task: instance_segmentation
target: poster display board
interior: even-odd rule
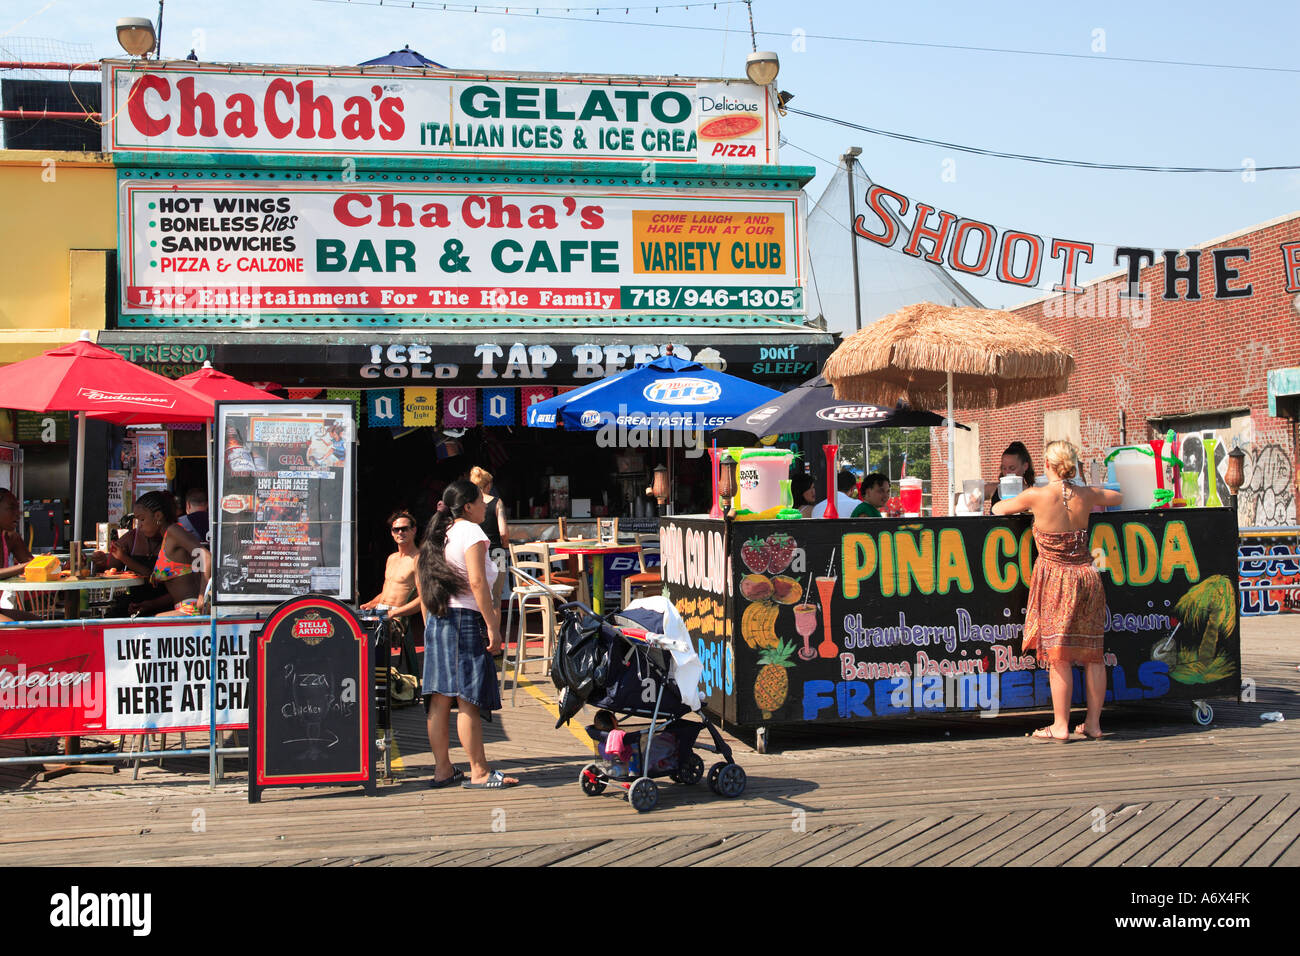
[[[258,802],[264,787],[360,783],[374,793],[372,729],[375,725],[371,638],[349,608],[325,596],[313,594],[283,602],[255,636],[250,671],[250,686],[253,704],[249,727],[253,753],[250,777],[249,802]]]
[[[347,601],[354,598],[355,577],[354,558],[355,424],[353,403],[337,401],[217,404],[216,432],[221,452],[216,505],[215,601],[220,604],[278,603],[289,597],[315,592]]]
[[[686,620],[705,666],[702,691],[711,711],[742,726],[856,720],[975,711],[993,713],[1051,707],[1048,671],[1022,650],[1023,625],[1034,553],[1029,518],[815,520],[735,523],[724,547],[721,521],[684,518],[661,521],[664,577],[671,599]],[[1241,657],[1235,552],[1221,543],[1236,540],[1235,515],[1227,508],[1121,512],[1093,515],[1088,544],[1102,577],[1107,603],[1104,648],[1110,702],[1238,696],[1240,689]],[[1082,701],[1083,681],[1075,680],[1076,704]]]
[[[555,314],[669,313],[686,315],[751,312],[797,315],[805,311],[802,193],[679,189],[661,186],[567,186],[563,192],[498,185],[198,181],[123,180],[119,186],[119,252],[122,314],[481,313],[506,310]]]
[[[234,619],[221,622],[217,627],[215,681],[210,680],[211,625],[206,621],[186,625],[173,617],[121,625],[71,624],[65,627],[26,628],[15,624],[0,630],[0,739],[143,733],[165,731],[203,731],[208,728],[210,695],[215,705],[218,728],[239,730],[248,726],[248,687],[246,671],[253,621]]]

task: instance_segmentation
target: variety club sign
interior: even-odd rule
[[[430,76],[383,69],[259,67],[181,63],[147,67],[128,61],[105,61],[103,75],[105,111],[114,119],[104,127],[104,151],[314,154],[563,160],[619,160],[761,164],[776,164],[778,132],[773,99],[767,89],[748,82],[605,77],[600,80],[521,75],[490,77],[443,72]]]
[[[972,711],[990,713],[1051,707],[1048,673],[1022,645],[1029,582],[1035,555],[1027,518],[926,519],[904,524],[887,520],[736,522],[725,546],[720,522],[691,518],[664,519],[661,535],[664,580],[676,608],[685,619],[704,667],[701,693],[711,711],[742,725],[835,721]],[[1235,554],[1217,543],[1236,539],[1235,515],[1227,508],[1094,514],[1088,541],[1108,599],[1103,638],[1109,701],[1190,700],[1239,694],[1241,655]],[[1083,681],[1075,681],[1076,704],[1082,703]]]
[[[128,180],[121,184],[122,309],[124,313],[320,312],[412,312],[481,313],[511,309],[560,315],[652,311],[692,314],[751,311],[797,314],[804,308],[800,195],[756,198],[738,192],[691,193],[662,189],[576,190],[562,194],[495,188],[488,191],[446,186],[281,185],[269,190],[229,181],[178,186]]]
[[[993,224],[960,216],[921,202],[914,203],[905,195],[878,184],[871,184],[865,193],[866,211],[856,217],[853,228],[856,235],[892,249],[905,239],[899,251],[961,273],[979,276],[993,275],[1000,282],[1030,288],[1037,287],[1045,272],[1059,267],[1060,281],[1052,284],[1052,292],[1074,294],[1086,292],[1078,283],[1079,267],[1094,260],[1095,243],[1055,238],[1049,242],[1037,234],[1011,229],[999,231]],[[1207,269],[1202,273],[1203,250],[1163,250],[1163,300],[1199,301],[1209,296],[1217,300],[1251,297],[1255,288],[1241,278],[1242,267],[1253,259],[1250,247],[1222,247],[1209,250]],[[1116,249],[1114,264],[1127,270],[1127,287],[1118,294],[1121,299],[1141,300],[1154,293],[1140,287],[1141,268],[1154,263],[1159,252],[1151,248],[1121,246]],[[1300,293],[1300,241],[1278,245],[1286,293]]]

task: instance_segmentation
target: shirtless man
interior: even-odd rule
[[[402,648],[402,663],[412,668],[403,672],[416,674],[413,649],[408,656],[410,616],[420,611],[421,604],[416,589],[415,579],[418,550],[415,543],[416,521],[408,511],[396,511],[388,520],[390,530],[397,543],[397,550],[387,558],[384,581],[380,594],[373,599],[359,606],[364,610],[373,610],[382,606],[387,608],[394,643]]]

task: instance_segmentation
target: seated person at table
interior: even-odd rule
[[[836,508],[840,518],[850,517],[859,502],[850,496],[849,492],[853,490],[857,482],[853,474],[846,469],[841,469],[837,475],[836,486]],[[821,518],[824,514],[827,504],[824,500],[819,502],[812,508],[811,518]]]
[[[0,488],[0,579],[21,576],[32,556],[17,532],[20,504],[15,495],[8,489]],[[17,607],[17,592],[0,592],[0,621],[32,620],[34,616]]]
[[[209,523],[208,503],[206,490],[202,488],[190,488],[185,497],[185,514],[178,518],[178,524],[200,541],[206,541],[208,537]]]
[[[883,516],[883,510],[890,497],[891,485],[890,480],[884,475],[880,473],[871,473],[862,481],[862,502],[852,511],[851,518],[865,517],[878,518]]]
[[[162,584],[166,590],[165,595],[142,602],[132,602],[128,608],[129,613],[148,616],[195,615],[203,613],[205,608],[204,593],[210,572],[210,554],[200,541],[176,523],[174,498],[170,494],[154,491],[137,498],[134,508],[138,532],[148,537],[161,535],[162,545],[149,576],[151,581]]]
[[[96,551],[90,558],[95,572],[122,573],[139,576],[144,582],[128,589],[115,591],[105,615],[111,618],[123,618],[129,615],[128,607],[132,604],[138,604],[166,595],[165,588],[150,581],[150,574],[162,544],[161,534],[152,537],[144,534],[137,525],[134,513],[128,513],[121,519],[120,526],[129,529],[110,543],[108,553]]]

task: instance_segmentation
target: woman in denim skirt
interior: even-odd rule
[[[488,556],[488,539],[481,529],[486,507],[479,488],[463,479],[448,486],[427,529],[417,565],[417,588],[426,616],[423,691],[430,696],[427,714],[428,735],[437,762],[432,787],[441,788],[460,782],[468,789],[498,789],[519,783],[517,779],[492,770],[486,762],[480,715],[488,720],[501,703],[493,655],[502,649],[499,608],[492,598],[493,584],[498,572]],[[454,698],[458,707],[457,727],[459,739],[471,762],[469,779],[451,763],[449,750],[450,710]]]

